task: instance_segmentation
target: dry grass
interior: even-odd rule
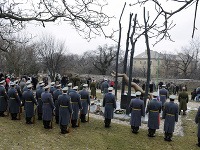
[[[157,133],[157,136],[154,138],[147,138],[147,130],[142,130],[136,135],[131,133],[130,127],[128,126],[116,124],[110,124],[113,126],[110,129],[104,128],[102,121],[91,118],[89,123],[81,124],[81,127],[76,129],[72,129],[72,132],[66,135],[60,134],[60,130],[58,125],[54,123],[53,125],[53,129],[47,130],[43,129],[42,121],[37,121],[36,119],[36,124],[32,125],[26,125],[25,120],[11,121],[9,117],[0,118],[0,134],[1,132],[0,141],[1,141],[0,148],[1,149],[9,150],[12,149],[16,150],[20,149],[50,149],[81,150],[85,149],[96,150],[104,150],[108,149],[113,150],[153,150],[174,150],[194,150],[199,148],[195,145],[197,140],[196,133],[196,126],[193,121],[195,112],[193,112],[183,119],[184,130],[186,135],[182,137],[174,136],[174,137],[172,142],[167,142],[163,140],[163,135]]]

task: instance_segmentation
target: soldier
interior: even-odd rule
[[[179,116],[181,112],[182,109],[183,111],[183,115],[186,115],[187,105],[189,98],[187,91],[186,93],[186,88],[184,87],[182,87],[182,92],[180,92],[178,97],[179,105]]]
[[[93,99],[96,99],[96,83],[93,79],[90,85],[91,95]]]
[[[67,93],[68,88],[66,87],[65,87],[62,89],[63,93],[63,94],[58,97],[59,113],[59,123],[62,135],[63,134],[69,133],[69,130],[67,130],[67,126],[69,128],[68,126],[70,126],[70,121],[72,113],[72,107],[70,101],[70,97]]]
[[[79,119],[79,109],[82,109],[81,101],[80,100],[80,95],[77,93],[78,87],[79,86],[75,86],[73,89],[73,91],[69,93],[69,95],[71,98],[72,108],[73,112],[71,120],[72,126],[74,128],[78,127],[77,122],[78,117]]]
[[[43,81],[39,81],[39,83],[36,87],[36,91],[37,90],[40,88],[42,87],[40,85],[45,83]]]
[[[56,85],[56,87],[57,88],[53,93],[53,98],[56,109],[55,107],[55,119],[57,124],[59,124],[59,110],[58,99],[59,95],[62,95],[61,86],[61,84],[60,84]]]
[[[147,105],[146,113],[149,113],[148,118],[148,128],[149,126],[148,133],[149,131],[148,136],[151,137],[155,137],[156,128],[157,129],[159,129],[160,120],[159,116],[160,118],[160,114],[162,107],[161,102],[159,102],[157,98],[158,94],[157,92],[153,92],[153,99],[149,101],[149,103]]]
[[[170,95],[169,98],[170,98],[170,102],[166,102],[164,105],[163,114],[162,118],[165,119],[164,124],[165,137],[164,140],[167,141],[172,141],[171,139],[174,131],[175,123],[176,122],[178,122],[178,105],[173,101],[177,98],[176,97],[175,95]]]
[[[39,87],[38,87],[36,91],[36,95],[37,103],[38,103],[37,110],[38,120],[42,120],[42,106],[43,104],[42,103],[41,94],[46,91],[44,90],[43,86],[44,88],[44,83],[38,84],[41,86]]]
[[[52,95],[53,97],[53,93],[56,89],[55,86],[55,82],[51,82],[50,92]]]
[[[31,120],[34,115],[34,104],[37,105],[38,105],[38,104],[35,99],[31,88],[32,88],[32,84],[30,84],[27,86],[28,90],[29,91],[24,91],[22,97],[23,103],[22,101],[22,106],[24,106],[26,119],[26,124],[32,124],[33,122]]]
[[[4,86],[5,80],[1,80],[3,81],[0,81],[0,117],[4,117],[5,116],[4,113],[7,109],[8,102],[8,98],[5,87]]]
[[[17,80],[15,80],[15,87],[18,93],[20,99],[21,101],[22,95],[22,94],[20,86],[18,84],[19,81]]]
[[[113,119],[114,113],[114,109],[116,109],[116,104],[115,97],[112,93],[113,87],[109,87],[108,89],[108,93],[106,94],[105,95],[103,99],[103,107],[105,107],[104,115],[105,119],[104,121],[106,129],[107,128],[109,128],[110,127],[111,119]]]
[[[197,132],[198,141],[197,146],[200,147],[200,108],[199,106],[195,119],[195,123],[198,124],[198,134]]]
[[[23,90],[23,92],[28,90],[27,86],[32,83],[31,82],[29,79],[26,83],[26,84],[23,89],[22,92]]]
[[[143,102],[140,98],[141,92],[137,91],[139,92],[134,93],[136,94],[136,98],[131,100],[129,107],[131,114],[131,118],[130,122],[132,130],[132,133],[137,134],[139,129],[139,126],[141,126],[141,117],[144,116],[145,116],[144,105],[144,100]]]
[[[168,91],[164,88],[167,86],[163,84],[162,87],[163,88],[159,90],[160,100],[162,103],[162,110],[164,106],[164,102],[165,104],[167,97],[168,99]]]
[[[52,124],[51,120],[52,122],[53,115],[53,111],[55,108],[52,97],[51,93],[49,93],[49,87],[48,85],[44,87],[45,91],[45,92],[42,93],[41,97],[43,104],[42,109],[43,113],[42,114],[43,124],[45,129],[49,129],[53,127],[51,126],[50,125],[50,121]]]
[[[107,79],[104,79],[104,81],[101,86],[101,90],[104,94],[108,93],[109,83],[108,85]]]
[[[21,90],[23,90],[24,86],[25,88],[26,83],[26,79],[24,78],[23,77],[19,84]]]
[[[74,92],[74,90],[72,88],[72,83],[69,83],[68,86],[68,95],[70,92]]]
[[[17,120],[17,114],[21,112],[19,112],[20,105],[21,107],[21,102],[18,95],[16,88],[15,90],[15,85],[13,81],[10,85],[12,87],[8,90],[9,104],[9,111],[11,114],[12,120]]]
[[[88,84],[84,84],[83,86],[83,90],[79,92],[79,93],[81,97],[81,101],[82,107],[80,119],[82,120],[80,121],[84,123],[87,122],[86,119],[86,114],[87,114],[89,110],[88,109],[88,105],[90,108],[90,98],[89,93],[86,89],[88,86]]]

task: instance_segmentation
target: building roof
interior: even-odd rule
[[[151,59],[163,58],[164,55],[161,53],[159,53],[156,51],[151,50]],[[148,58],[147,54],[147,50],[144,51],[146,52],[143,52],[133,58],[137,58],[141,59],[142,58],[147,59]]]

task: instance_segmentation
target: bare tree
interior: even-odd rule
[[[94,50],[90,52],[87,52],[88,58],[89,56],[92,61],[92,64],[99,73],[103,75],[106,75],[108,69],[112,64],[112,63],[116,57],[116,53],[117,49],[116,46],[111,46],[105,45],[102,47],[103,46],[99,46],[97,50]]]
[[[64,52],[66,51],[65,44],[64,42],[56,41],[56,40],[53,36],[49,35],[44,35],[37,44],[38,46],[37,48],[39,56],[41,59],[44,66],[47,70],[49,73],[51,80],[53,81],[55,77],[56,73],[60,73],[61,71],[61,69],[63,69],[65,65],[65,59]]]
[[[52,0],[20,0],[22,1],[14,0],[11,1],[7,0],[3,0],[0,4],[0,39],[5,41],[8,43],[0,49],[5,51],[9,45],[10,40],[9,36],[11,33],[15,33],[26,27],[26,23],[31,22],[36,23],[45,27],[45,23],[49,22],[62,21],[68,22],[74,29],[78,31],[78,33],[88,40],[99,34],[103,33],[104,36],[107,37],[105,33],[103,28],[108,25],[110,21],[110,17],[104,13],[104,7],[108,4],[103,0],[78,0],[72,1],[60,0],[56,1]]]

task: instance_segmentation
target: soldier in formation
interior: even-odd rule
[[[59,95],[58,99],[59,113],[59,123],[62,135],[63,134],[69,133],[69,127],[71,123],[70,124],[71,120],[72,112],[72,108],[70,100],[70,96],[67,94],[68,88],[69,87],[65,87],[61,90],[63,91],[62,95]]]
[[[36,91],[36,95],[37,103],[38,103],[37,110],[38,120],[42,120],[42,104],[43,106],[42,102],[41,95],[45,90],[44,89],[44,83],[42,82],[43,83],[40,82],[39,86]]]
[[[87,90],[88,84],[84,84],[83,86],[83,90],[79,92],[80,98],[81,96],[81,101],[82,109],[80,113],[80,116],[81,122],[85,123],[86,122],[87,122],[86,118],[86,114],[87,114],[89,110],[88,109],[90,106],[90,99],[89,92]]]
[[[55,119],[57,124],[59,124],[59,112],[58,99],[59,95],[63,94],[62,93],[61,88],[61,84],[57,84],[59,85],[56,85],[56,89],[53,93],[53,98],[55,106]]]
[[[168,97],[168,90],[166,89],[166,85],[163,84],[161,89],[159,90],[160,100],[162,103],[162,110],[164,106],[164,104],[166,101]]]
[[[114,113],[114,109],[116,109],[116,103],[114,94],[112,94],[113,87],[109,87],[108,89],[108,93],[106,94],[105,95],[103,99],[103,107],[105,107],[104,115],[105,121],[104,119],[105,127],[108,128],[110,127],[111,119],[113,119]]]
[[[4,88],[5,80],[1,80],[3,81],[0,81],[0,117],[4,117],[6,115],[4,113],[7,109],[8,102],[8,98],[5,87]]]
[[[179,108],[179,114],[180,116],[182,109],[183,111],[183,115],[186,115],[187,105],[189,98],[187,91],[186,93],[186,88],[184,87],[182,87],[182,92],[180,92],[178,96]]]
[[[170,102],[166,102],[164,105],[163,113],[162,118],[165,119],[164,124],[164,128],[165,136],[164,140],[167,141],[172,141],[172,139],[170,138],[172,138],[175,126],[175,122],[178,122],[178,105],[173,101],[177,98],[176,97],[175,95],[171,95],[169,96]]]
[[[148,136],[151,137],[155,137],[156,128],[157,129],[159,129],[160,119],[160,114],[162,107],[162,105],[160,101],[159,102],[157,98],[158,94],[159,93],[155,92],[151,95],[153,95],[153,99],[149,101],[148,105],[147,106],[146,113],[150,113],[148,115],[148,128],[149,126],[148,132]]]
[[[198,134],[197,132],[198,141],[197,146],[200,147],[200,107],[199,107],[195,117],[195,123],[198,124]]]
[[[129,107],[131,114],[130,124],[132,129],[132,133],[137,134],[139,129],[139,126],[141,126],[141,117],[144,116],[145,116],[144,105],[144,101],[140,99],[141,93],[142,92],[137,91],[139,92],[134,93],[136,94],[136,98],[135,99],[131,99],[131,101],[129,105]]]

